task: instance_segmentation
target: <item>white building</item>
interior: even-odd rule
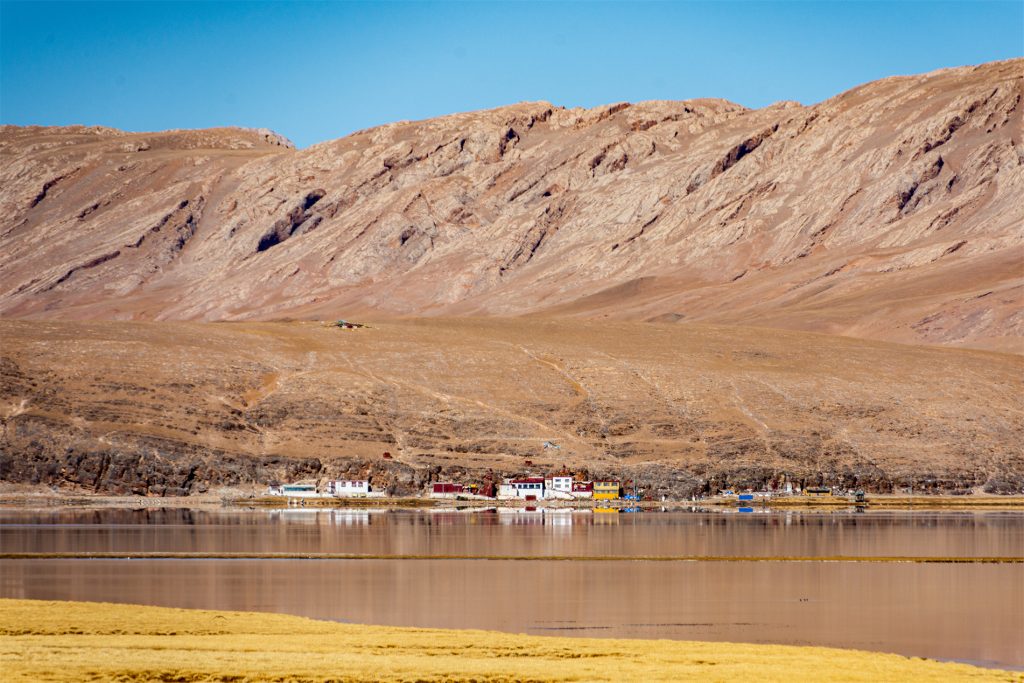
[[[327,482],[327,494],[337,497],[366,497],[370,492],[370,486],[368,480],[332,480]]]
[[[531,477],[527,478],[514,480],[507,480],[499,486],[498,499],[510,500],[514,499],[533,500],[540,500],[544,498],[544,479],[536,477]]]
[[[545,479],[545,498],[554,499],[569,499],[573,498],[573,480],[571,476],[553,476]]]
[[[273,496],[282,496],[290,498],[313,498],[320,497],[315,484],[285,484],[287,485],[271,486],[268,489],[267,494]]]

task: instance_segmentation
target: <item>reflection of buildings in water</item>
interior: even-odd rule
[[[498,508],[500,523],[504,525],[543,525],[544,521],[544,515],[540,508]]]
[[[460,526],[465,524],[467,520],[466,514],[455,509],[438,509],[431,510],[427,516],[427,523],[432,526]]]
[[[570,509],[559,509],[555,510],[546,510],[544,516],[545,529],[551,533],[561,535],[570,534],[572,530],[573,520],[573,511]]]
[[[330,523],[329,515],[331,511],[297,508],[286,508],[270,511],[271,518],[289,524],[303,524],[314,525],[324,523]]]
[[[330,520],[331,524],[347,526],[362,526],[370,524],[370,518],[371,512],[367,510],[333,510]]]
[[[594,522],[599,517],[613,517],[608,514],[596,515],[590,510],[583,510],[567,508],[498,508],[498,514],[490,516],[498,523],[505,525],[519,525],[544,526],[545,533],[558,534],[570,534],[573,526],[578,524],[609,523],[614,524],[618,523],[617,514],[613,520]]]
[[[595,508],[593,511],[593,523],[596,525],[619,525],[619,513],[618,509],[612,508]]]
[[[482,508],[457,509],[459,523],[467,525],[493,525],[499,523],[496,507]]]
[[[383,509],[320,509],[286,508],[269,511],[270,518],[288,524],[316,525],[331,526],[337,525],[352,526],[363,526],[371,524],[374,517],[378,517],[380,522],[387,510]]]
[[[495,512],[495,508],[490,507],[486,508],[428,508],[425,517],[429,525],[462,525],[467,524],[476,525],[480,524],[487,525],[497,523]]]

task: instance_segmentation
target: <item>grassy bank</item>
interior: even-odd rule
[[[510,681],[646,680],[788,680],[809,676],[819,681],[952,680],[1024,681],[1019,674],[894,655],[811,647],[667,641],[556,638],[475,631],[457,631],[348,625],[274,614],[202,611],[94,603],[0,600],[0,668],[8,681],[154,680],[318,681],[325,680],[433,681],[438,680]]]

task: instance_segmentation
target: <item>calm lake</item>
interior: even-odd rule
[[[374,559],[0,559],[0,597],[105,601],[216,609],[273,611],[355,623],[485,629],[553,635],[707,640],[830,646],[873,650],[1015,668],[1024,666],[1024,564],[830,561],[833,557],[1021,557],[1024,553],[1024,512],[774,512],[766,514],[679,512],[641,514],[334,510],[218,511],[173,509],[121,510],[0,510],[0,553],[159,552],[204,553],[353,553]],[[804,557],[815,561],[653,561],[639,557],[696,557],[751,558]],[[444,559],[452,556],[498,556],[518,559]],[[387,559],[398,554],[418,559]]]

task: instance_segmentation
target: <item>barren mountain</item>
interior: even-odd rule
[[[911,485],[919,492],[967,492],[976,487],[1003,493],[1024,491],[1024,420],[1019,402],[1024,390],[1024,357],[983,351],[910,346],[805,333],[734,327],[564,320],[425,320],[378,323],[368,329],[344,330],[313,322],[274,323],[0,322],[4,351],[0,374],[0,480],[72,487],[80,490],[161,495],[201,492],[217,486],[342,477],[370,478],[374,486],[400,493],[418,492],[430,481],[484,482],[517,473],[543,474],[564,468],[580,476],[634,479],[655,499],[790,481],[886,491]]]
[[[156,495],[190,493],[218,486],[349,474],[397,492],[412,492],[431,480],[492,481],[504,475],[566,468],[581,475],[637,479],[654,495],[683,496],[727,485],[760,487],[783,479],[885,490],[908,484],[929,491],[1024,491],[1024,358],[1024,328],[1024,59],[873,82],[811,107],[785,102],[755,111],[720,100],[619,104],[585,111],[534,103],[375,128],[299,151],[271,131],[232,129],[136,133],[89,127],[0,128],[0,480]],[[370,329],[342,330],[314,321],[343,317],[370,321]]]
[[[618,104],[585,111],[532,103],[423,121],[391,124],[298,151],[270,132],[231,129],[135,134],[100,128],[3,128],[0,132],[0,316],[39,319],[226,320],[355,316],[577,316],[650,321],[698,321],[796,329],[896,341],[960,345],[1020,352],[1023,334],[1024,148],[1021,138],[1024,59],[872,82],[814,106],[783,102],[757,111],[719,100]]]

